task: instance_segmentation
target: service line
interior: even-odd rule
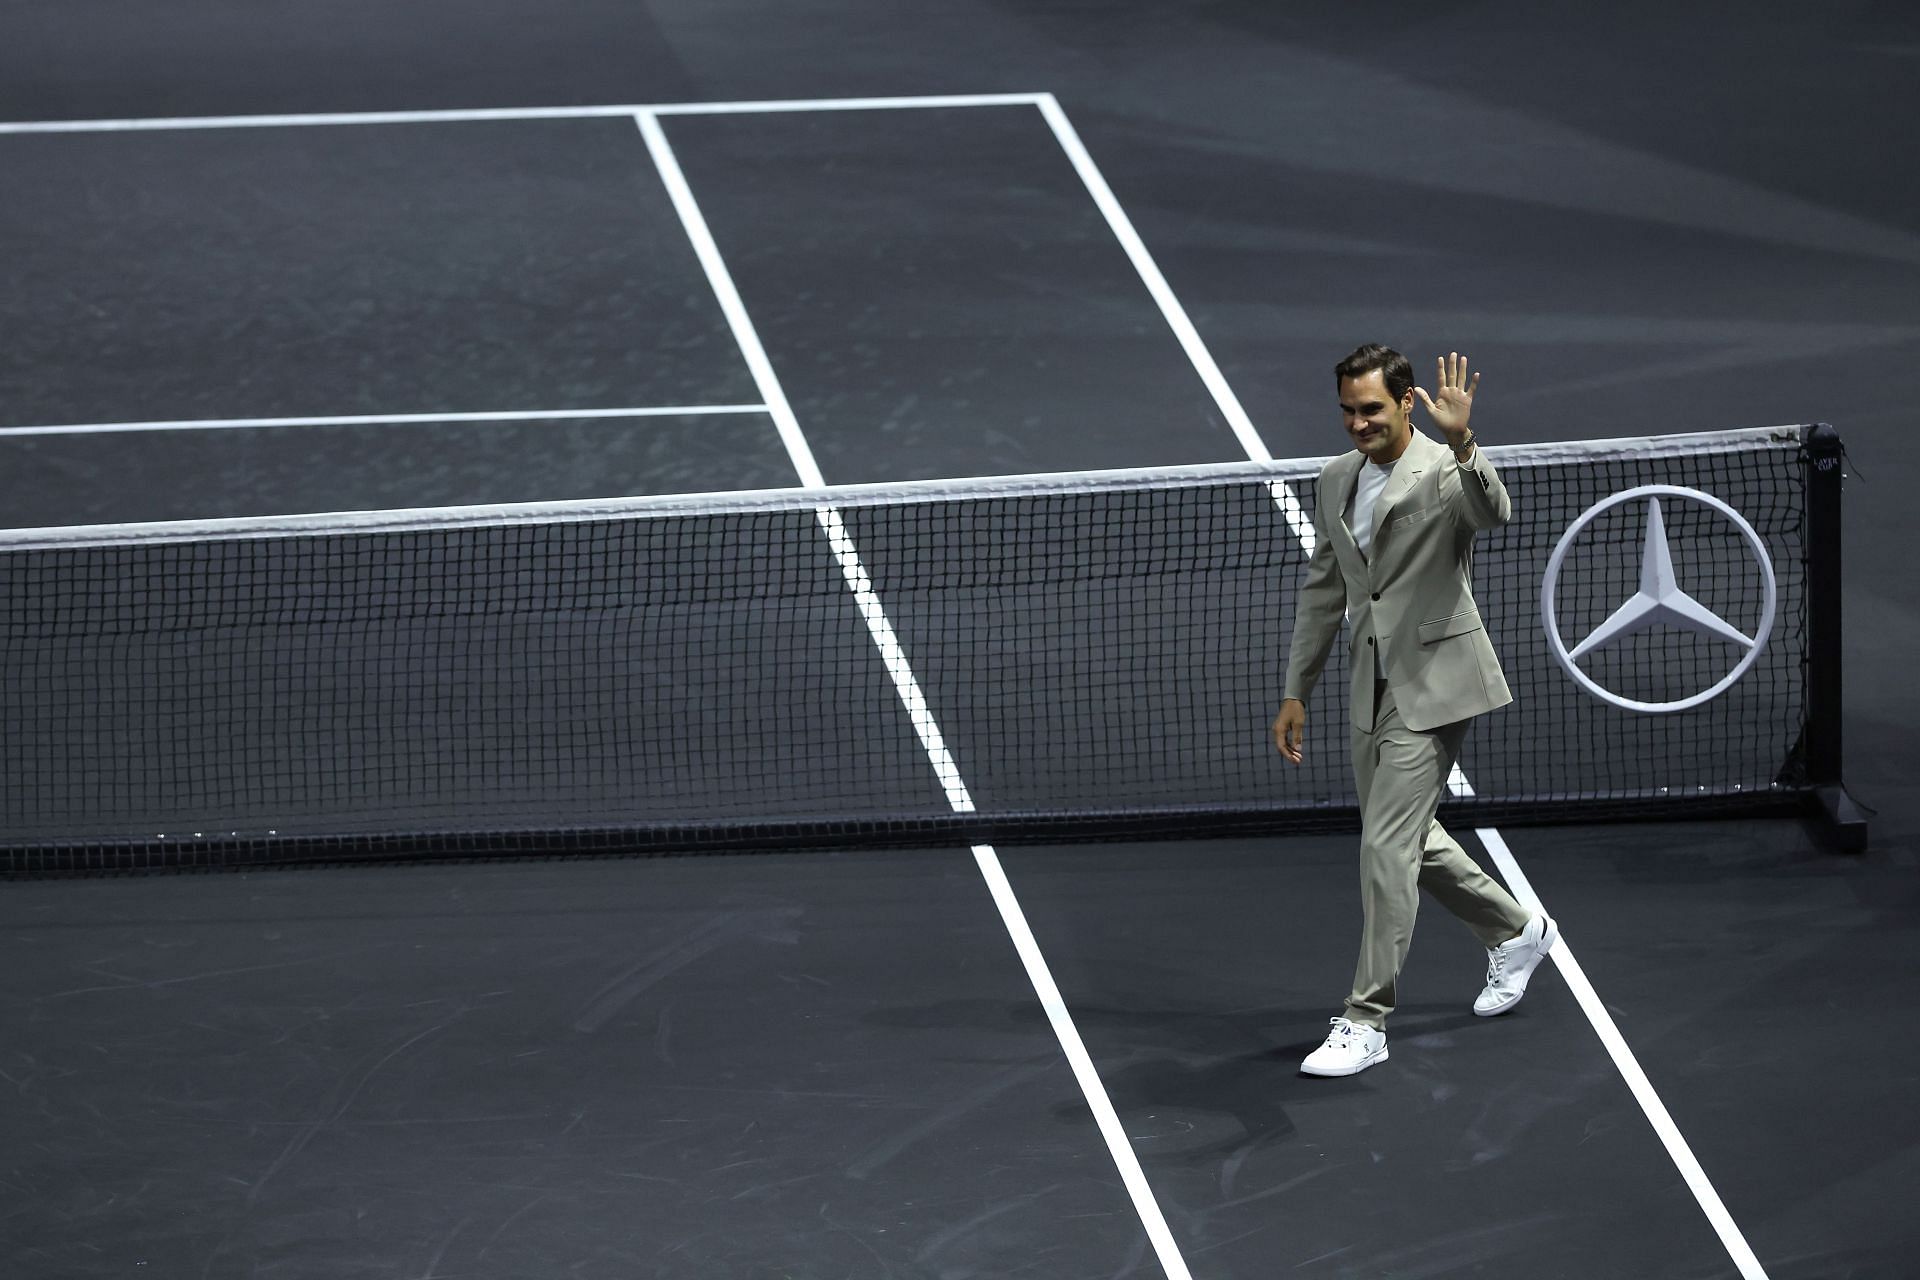
[[[631,407],[623,408],[494,411],[203,419],[11,426],[0,427],[0,436],[33,436],[374,425],[398,425],[444,423],[488,423],[752,414],[768,414],[768,407],[760,404]]]

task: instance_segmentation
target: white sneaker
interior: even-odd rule
[[[1326,1077],[1351,1076],[1389,1057],[1384,1031],[1351,1021],[1344,1017],[1335,1017],[1331,1020],[1331,1030],[1324,1044],[1305,1059],[1300,1069],[1303,1074]]]
[[[1530,919],[1520,935],[1488,951],[1489,958],[1485,988],[1474,1003],[1473,1012],[1480,1016],[1495,1016],[1509,1011],[1517,1005],[1525,993],[1531,975],[1558,938],[1557,924],[1542,913]]]

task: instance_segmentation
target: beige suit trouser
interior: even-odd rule
[[[1411,943],[1420,889],[1425,889],[1473,931],[1483,946],[1491,948],[1519,934],[1529,915],[1499,883],[1486,874],[1436,820],[1435,814],[1470,721],[1463,720],[1425,733],[1406,728],[1384,680],[1376,685],[1376,707],[1372,730],[1352,730],[1352,753],[1362,819],[1361,874],[1364,923],[1360,955],[1345,1017],[1378,1029],[1395,1006],[1397,978]]]

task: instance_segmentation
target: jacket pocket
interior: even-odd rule
[[[1480,630],[1483,624],[1476,610],[1469,609],[1447,617],[1423,622],[1417,626],[1418,641],[1423,645],[1437,642],[1444,639]]]

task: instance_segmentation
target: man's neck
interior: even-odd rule
[[[1409,424],[1406,436],[1400,441],[1400,448],[1393,457],[1382,460],[1369,457],[1368,461],[1385,470],[1389,470],[1405,455],[1412,445],[1414,434]]]

